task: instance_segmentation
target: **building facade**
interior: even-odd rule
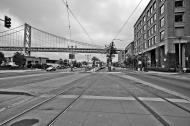
[[[43,65],[41,64],[46,64],[48,59],[49,58],[41,57],[35,57],[29,56],[25,56],[26,60],[26,62],[25,66],[29,66],[39,64]]]
[[[177,68],[176,67],[190,68],[190,0],[151,0],[137,21],[134,26],[134,54],[139,55],[146,56],[150,65],[149,67]]]
[[[118,62],[119,64],[123,64],[126,58],[125,54],[125,50],[121,50],[123,51],[118,52]]]
[[[126,58],[130,56],[134,56],[134,42],[132,42],[128,44],[125,49]]]

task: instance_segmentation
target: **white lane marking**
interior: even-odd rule
[[[0,111],[1,112],[2,112],[7,108],[3,107],[5,108],[1,108]]]
[[[104,100],[136,100],[132,97],[118,97],[104,96],[92,96],[88,95],[84,95],[80,98],[87,99],[91,99]]]
[[[167,100],[178,103],[190,103],[190,102],[184,99],[176,99],[166,98]]]
[[[82,99],[98,100],[116,100],[131,101],[135,101],[135,98],[131,97],[121,97],[105,96],[98,96],[88,95],[85,95],[81,96],[81,100]],[[145,101],[155,101],[162,102],[166,102],[164,99],[152,97],[138,97],[140,100]],[[167,98],[166,98],[167,99],[171,101],[171,102],[180,103],[186,103],[190,104],[190,102],[184,99]],[[61,95],[57,98],[70,99],[76,98],[79,96],[77,95]],[[43,96],[39,96],[42,97],[50,97],[53,95],[41,95]]]
[[[59,98],[77,98],[79,96],[77,95],[63,95],[59,96]]]
[[[145,101],[161,101],[163,102],[166,101],[160,98],[145,97],[138,97],[140,100]]]

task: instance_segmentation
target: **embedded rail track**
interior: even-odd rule
[[[162,117],[161,117],[159,113],[158,113],[147,104],[139,98],[122,84],[120,83],[118,84],[122,87],[124,87],[122,88],[126,90],[126,92],[127,92],[137,101],[152,114],[163,126],[170,126],[169,122]],[[140,84],[142,83],[137,83],[132,85],[140,89],[142,89],[147,92],[157,97],[157,98],[161,98],[162,100],[167,102],[172,105],[190,114],[190,110],[176,103],[171,101],[166,98],[163,97],[158,94],[157,94],[152,91],[148,89],[147,89]],[[117,77],[124,80],[126,79],[119,76],[115,76],[113,75],[111,76]],[[179,97],[178,95],[177,97]],[[182,97],[181,99],[183,99]]]
[[[60,92],[55,95],[46,99],[46,100],[41,101],[31,107],[28,108],[17,114],[10,118],[9,118],[2,122],[0,122],[0,126],[3,126],[11,123],[15,120],[30,112],[35,110],[39,107],[49,103],[50,102],[56,99],[61,95],[63,95],[69,91],[76,87],[76,84],[74,83],[84,80],[84,77],[81,78],[76,80],[64,86],[70,86],[68,87],[62,91],[57,91]],[[85,85],[88,85],[84,87],[84,88],[77,97],[72,100],[67,107],[66,107],[58,114],[49,122],[47,126],[51,126],[57,119],[60,115],[64,114],[76,101],[81,97],[88,88],[93,85],[93,83],[89,85],[87,84]],[[78,84],[77,86],[79,86]]]

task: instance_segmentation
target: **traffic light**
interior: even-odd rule
[[[7,16],[6,15],[4,21],[4,25],[6,28],[10,28],[11,26],[11,18],[10,18]]]

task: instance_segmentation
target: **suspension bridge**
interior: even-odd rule
[[[63,52],[72,53],[70,52],[77,53],[97,53],[104,54],[107,52],[106,51],[105,47],[93,44],[67,39],[68,38],[58,36],[47,32],[36,28],[31,26],[30,25],[25,23],[24,25],[19,26],[12,29],[0,32],[0,51],[21,51],[25,53],[23,54],[30,56],[31,52]]]

